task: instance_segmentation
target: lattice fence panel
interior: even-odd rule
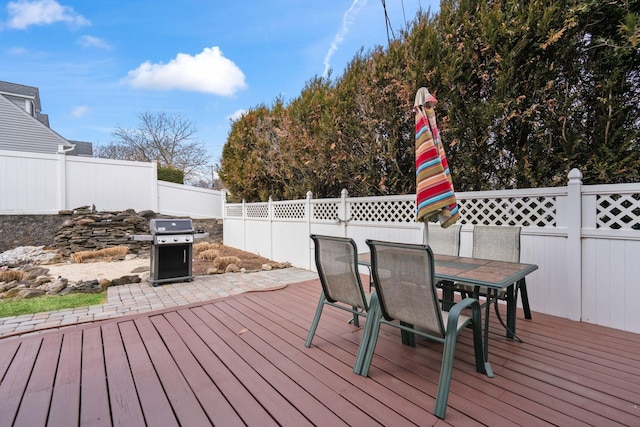
[[[313,220],[327,220],[336,221],[338,218],[338,203],[313,203]]]
[[[255,203],[246,205],[247,209],[247,218],[268,218],[268,203]]]
[[[273,204],[274,214],[274,218],[281,219],[305,219],[306,215],[306,203],[289,203],[285,204]]]
[[[597,228],[620,229],[629,229],[640,230],[640,193],[626,194],[598,195],[596,199],[597,218],[596,223]]]
[[[226,207],[225,205],[226,211],[225,216],[228,217],[233,217],[242,218],[242,205],[227,205]]]
[[[357,221],[380,222],[397,222],[406,223],[415,221],[415,200],[403,200],[399,201],[385,201],[355,202],[351,204],[350,211],[352,220]]]
[[[461,220],[462,224],[502,225],[519,226],[555,227],[557,222],[557,210],[555,197],[538,196],[540,197],[519,197],[484,199],[459,199],[458,203],[460,207]]]

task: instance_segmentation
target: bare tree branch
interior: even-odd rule
[[[117,127],[113,133],[118,141],[96,149],[96,157],[149,162],[156,160],[161,167],[171,167],[183,171],[188,181],[197,180],[199,175],[203,173],[209,163],[209,156],[201,142],[194,139],[197,129],[191,121],[180,115],[171,115],[164,113],[152,113],[147,112],[139,114],[140,126],[136,129],[129,129]]]

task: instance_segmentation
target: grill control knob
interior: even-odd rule
[[[177,238],[172,239],[175,241],[173,242],[177,242],[180,240]]]

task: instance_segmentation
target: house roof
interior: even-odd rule
[[[41,112],[41,106],[39,94],[39,89],[35,87],[18,84],[4,81],[0,81],[0,93],[23,96],[34,100],[36,114]],[[47,123],[48,123],[48,118],[46,119]]]
[[[93,150],[92,143],[88,142],[72,140],[68,141],[76,147],[67,154],[73,155],[93,157]]]
[[[58,151],[58,145],[69,147],[70,143],[64,138],[38,120],[23,109],[12,102],[4,96],[0,96],[0,150],[9,150],[56,154]]]
[[[48,115],[41,113],[41,107],[39,93],[39,89],[35,87],[3,81],[0,82],[0,116],[3,126],[0,130],[0,149],[17,149],[22,151],[57,153],[59,144],[69,148],[72,143],[76,147],[66,153],[70,155],[93,157],[93,151],[91,142],[77,141],[68,141],[51,129]],[[34,115],[30,114],[14,102],[21,99],[29,100],[33,103]],[[41,123],[40,127],[34,123],[33,119]],[[17,108],[12,108],[9,104],[13,104]],[[16,110],[21,109],[21,114]],[[21,141],[17,145],[16,141]]]

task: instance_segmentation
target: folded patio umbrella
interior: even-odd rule
[[[417,221],[427,221],[438,219],[442,227],[446,228],[455,223],[460,217],[449,168],[444,149],[437,126],[434,107],[438,100],[423,87],[417,91],[414,105],[415,119],[416,159],[416,178],[417,182],[416,197]]]

